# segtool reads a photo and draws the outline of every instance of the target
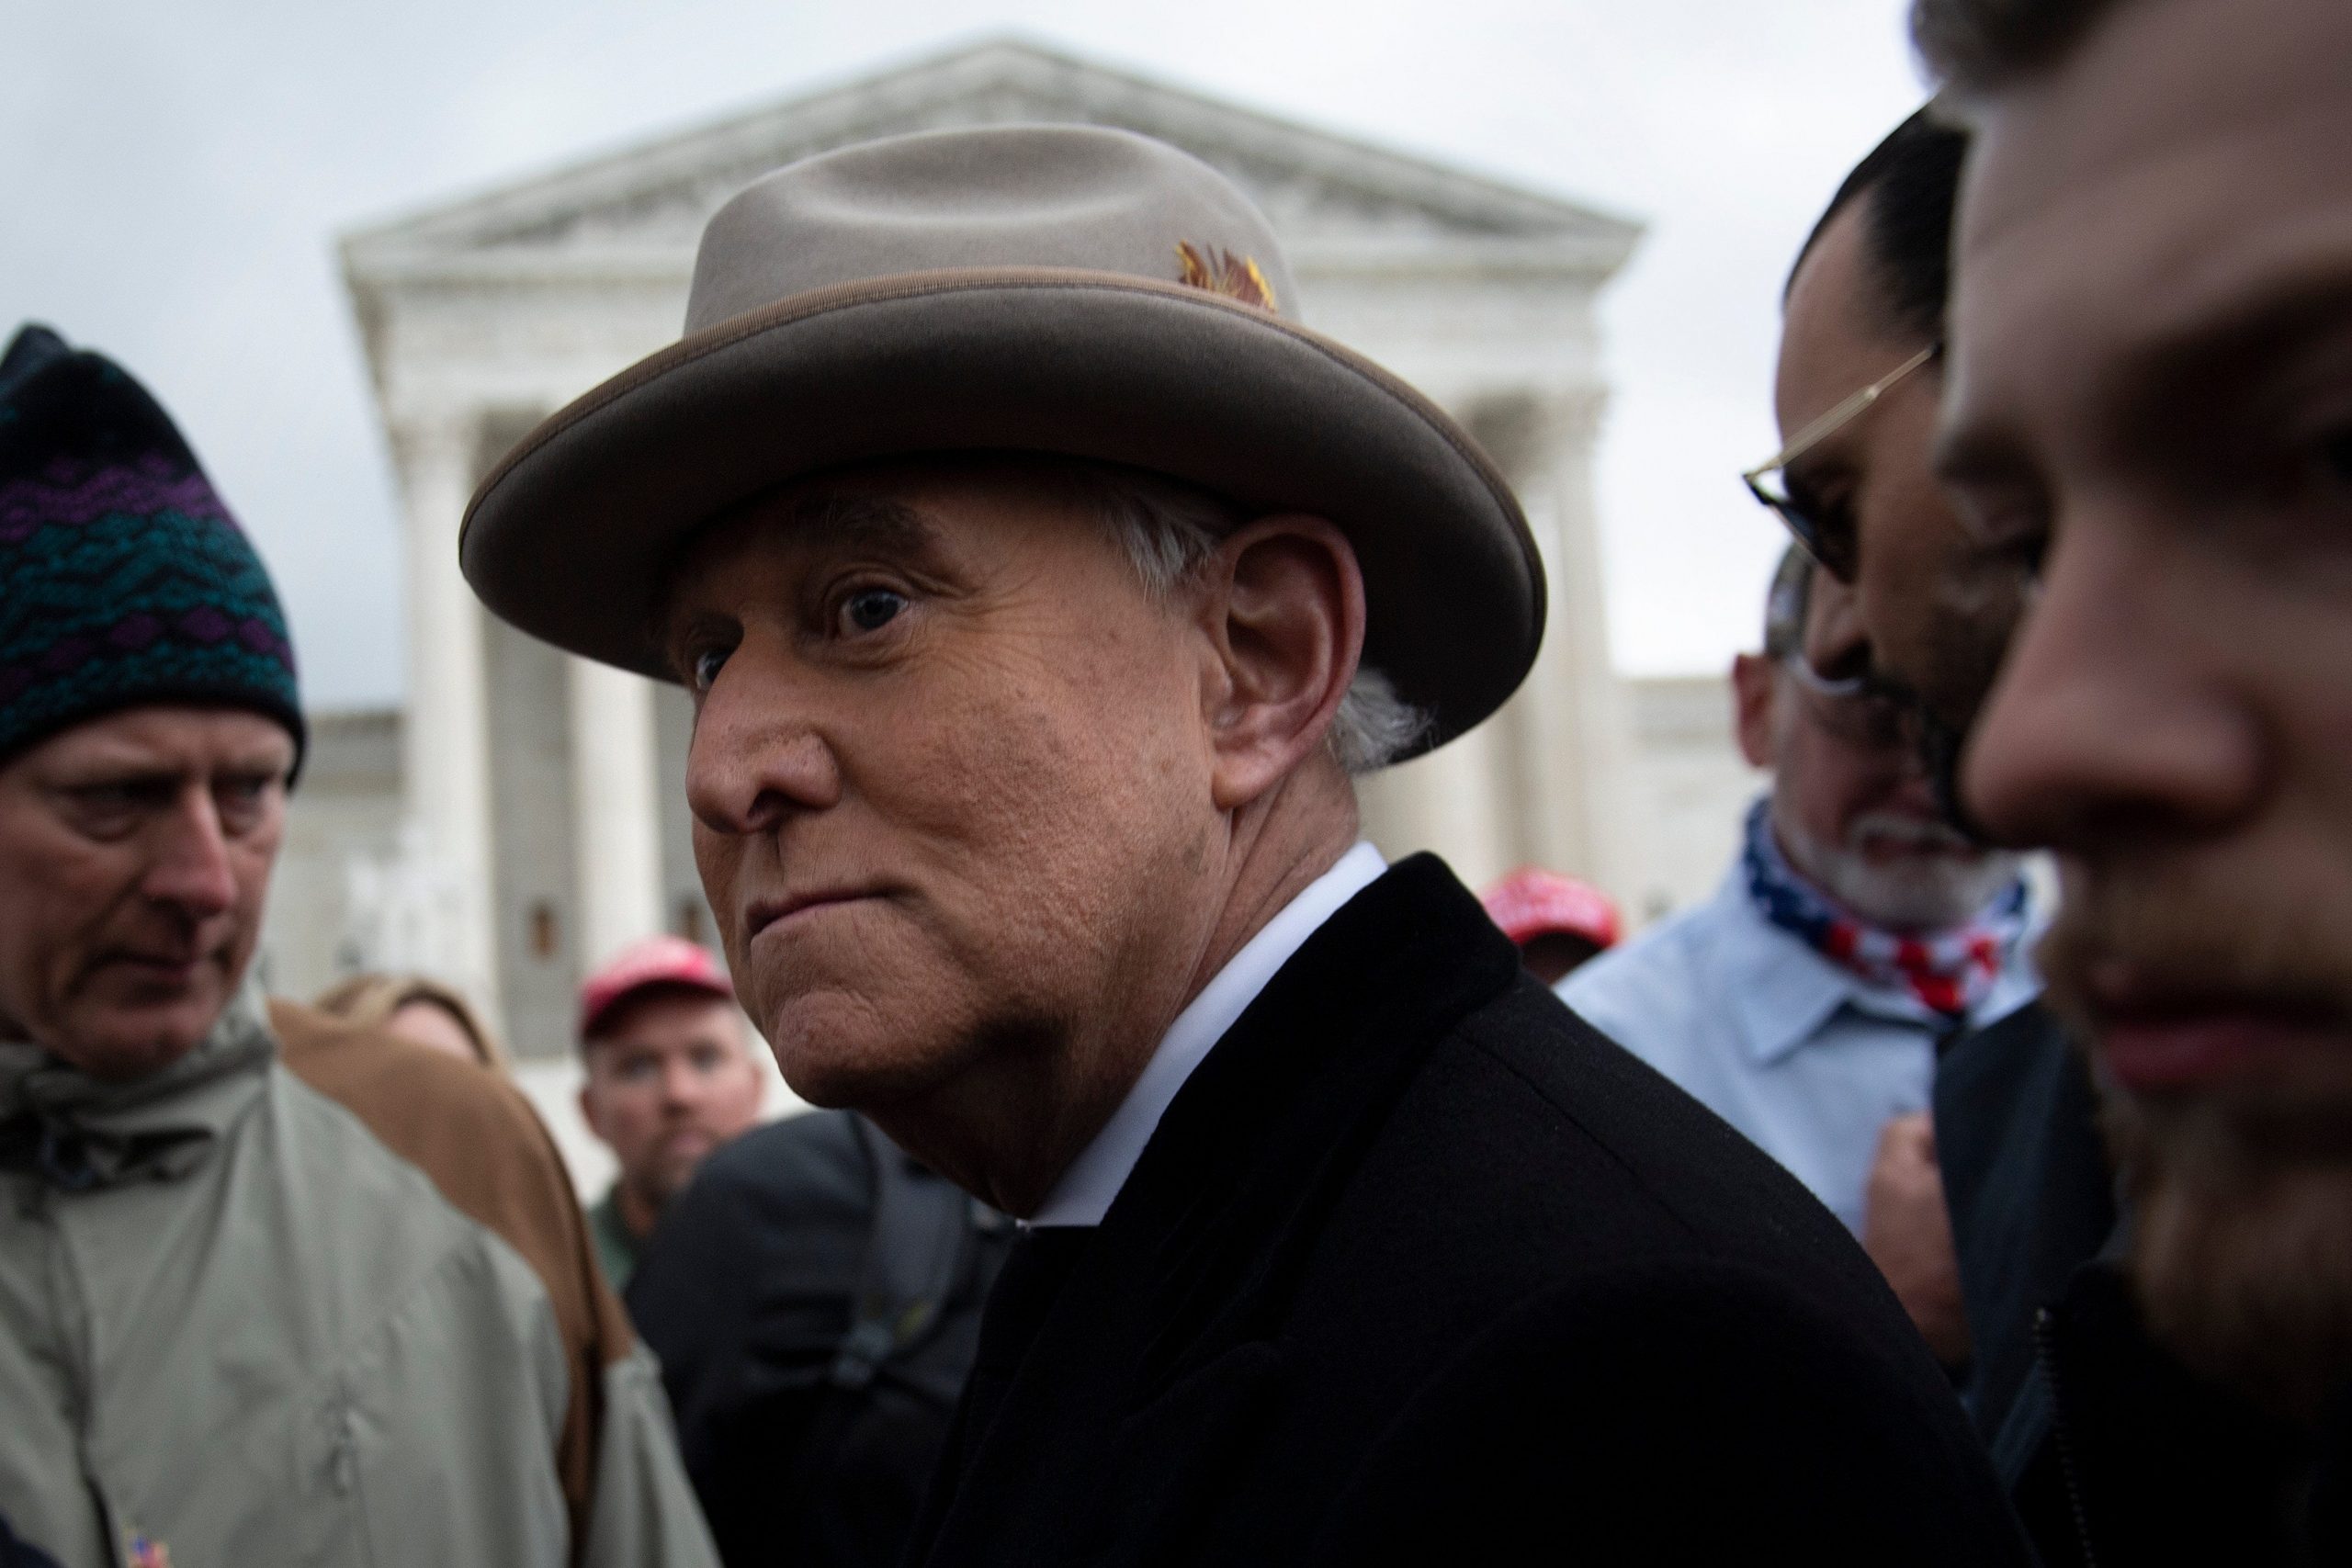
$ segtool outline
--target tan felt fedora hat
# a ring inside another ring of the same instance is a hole
[[[1359,556],[1369,600],[1366,661],[1434,719],[1423,750],[1470,728],[1510,695],[1535,657],[1546,611],[1543,568],[1516,500],[1487,457],[1446,413],[1381,367],[1296,323],[1293,282],[1267,221],[1234,186],[1196,159],[1150,139],[1107,128],[1001,126],[894,137],[813,157],[763,177],[724,206],[704,231],[684,337],[547,419],[496,466],[469,504],[459,543],[462,571],[489,607],[522,629],[587,658],[669,679],[650,631],[660,595],[688,538],[728,507],[798,477],[864,460],[959,451],[1025,451],[1128,465],[1182,478],[1257,511],[1310,511],[1342,528]]]

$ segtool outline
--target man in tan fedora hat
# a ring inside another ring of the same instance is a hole
[[[468,513],[462,564],[492,609],[568,649],[687,684],[697,705],[688,777],[698,861],[744,998],[802,1095],[865,1111],[910,1153],[1029,1225],[991,1300],[972,1378],[910,1562],[1347,1562],[1600,1541],[1669,1560],[1760,1555],[1981,1563],[2018,1560],[2006,1509],[1939,1371],[1844,1230],[1766,1158],[1558,1005],[1441,862],[1420,855],[1391,867],[1359,836],[1352,773],[1442,743],[1492,713],[1529,668],[1544,618],[1541,567],[1515,500],[1468,437],[1411,388],[1294,321],[1295,288],[1264,219],[1216,172],[1159,142],[1096,127],[1004,127],[902,137],[816,157],[763,179],[721,209],[704,235],[684,339],[553,417],[491,476]]]

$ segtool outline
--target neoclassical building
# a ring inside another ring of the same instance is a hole
[[[424,967],[454,979],[492,1008],[525,1056],[562,1053],[577,976],[622,942],[653,930],[712,937],[691,858],[682,778],[690,713],[682,693],[559,654],[486,615],[458,576],[455,536],[465,502],[494,458],[542,416],[678,334],[698,231],[721,201],[764,171],[831,147],[907,130],[1010,121],[1082,121],[1127,127],[1183,147],[1239,182],[1283,236],[1307,322],[1386,364],[1457,413],[1493,454],[1521,494],[1550,576],[1551,618],[1541,659],[1523,691],[1491,721],[1443,750],[1367,781],[1367,832],[1391,854],[1436,848],[1474,885],[1530,861],[1582,874],[1616,894],[1635,917],[1691,897],[1718,868],[1746,777],[1728,750],[1720,682],[1621,683],[1609,662],[1590,468],[1604,397],[1595,299],[1635,248],[1637,226],[1581,205],[1329,134],[1025,44],[997,41],[774,105],[346,236],[344,266],[401,491],[409,592],[407,701],[401,713],[322,716],[317,759],[297,809],[267,946],[273,982],[299,992],[354,965]]]

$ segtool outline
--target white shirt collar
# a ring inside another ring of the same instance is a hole
[[[1032,1226],[1092,1226],[1100,1224],[1123,1187],[1167,1109],[1196,1067],[1290,958],[1331,916],[1387,870],[1385,860],[1372,843],[1360,840],[1329,870],[1301,891],[1250,938],[1179,1014],[1118,1109],[1063,1174],[1028,1222]]]

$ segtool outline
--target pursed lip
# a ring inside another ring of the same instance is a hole
[[[879,897],[878,891],[871,888],[840,886],[810,889],[780,897],[753,899],[745,908],[746,940],[755,938],[771,926],[814,911]]]
[[[193,976],[212,958],[212,953],[203,952],[188,954],[161,954],[127,951],[106,953],[100,963],[123,966],[155,976],[184,980]]]
[[[2196,1092],[2294,1062],[2312,1051],[2352,1051],[2352,1031],[2341,1017],[2255,995],[2211,995],[2196,997],[2144,998],[2104,1005],[2093,999],[2097,1052],[2118,1085],[2135,1092],[2160,1095]]]

